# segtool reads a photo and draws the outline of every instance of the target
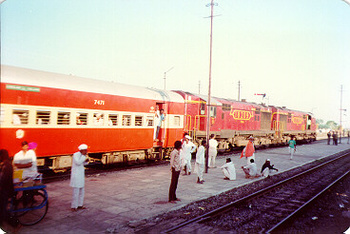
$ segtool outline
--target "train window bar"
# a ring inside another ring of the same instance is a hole
[[[82,112],[78,112],[76,115],[76,125],[87,125],[88,115],[88,113]]]
[[[14,109],[12,115],[12,123],[13,125],[17,125],[28,124],[29,112],[29,110],[26,110]]]
[[[135,126],[142,126],[143,124],[143,116],[135,116]]]
[[[109,126],[117,126],[118,124],[118,114],[109,114],[108,125]]]
[[[70,119],[70,112],[66,112],[60,111],[58,113],[57,120],[57,124],[60,125],[69,125]]]
[[[146,119],[147,125],[148,126],[153,126],[154,122],[154,116],[147,116],[147,121]]]
[[[131,115],[123,115],[122,118],[122,126],[131,126]]]
[[[36,113],[36,124],[41,125],[50,124],[50,111],[44,111],[38,110]]]

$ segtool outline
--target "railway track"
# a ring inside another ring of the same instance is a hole
[[[274,232],[282,225],[309,204],[321,193],[342,176],[350,170],[350,150],[338,154],[331,160],[323,162],[316,166],[293,176],[234,201],[228,203],[209,212],[178,224],[169,228],[169,222],[163,226],[168,226],[168,229],[161,231],[165,233],[198,232],[204,232],[227,231],[235,233],[257,233]],[[173,220],[172,223],[178,223]]]

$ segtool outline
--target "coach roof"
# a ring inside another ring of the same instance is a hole
[[[183,98],[179,94],[169,91],[152,88],[122,84],[109,81],[98,80],[89,78],[84,78],[76,76],[55,73],[36,70],[5,65],[1,65],[1,82],[20,85],[26,85],[33,86],[54,88],[88,92],[122,96],[154,100],[161,101],[184,102]]]

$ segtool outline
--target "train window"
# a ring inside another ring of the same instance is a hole
[[[206,107],[205,103],[201,103],[200,106],[200,114],[203,115],[205,114],[205,105]]]
[[[142,126],[143,122],[143,116],[135,116],[135,126]]]
[[[36,124],[40,125],[49,124],[50,124],[50,111],[40,111],[39,109],[36,113]]]
[[[4,108],[1,107],[0,110],[0,123],[2,124],[4,121],[5,112]]]
[[[13,125],[15,125],[28,124],[29,112],[28,110],[13,110],[12,117],[12,121]]]
[[[131,115],[123,115],[122,118],[122,126],[130,126],[131,124]]]
[[[88,114],[84,112],[78,112],[76,115],[76,125],[87,125]]]
[[[147,126],[153,126],[154,118],[153,116],[147,116],[147,121],[146,119],[147,123]]]
[[[104,122],[104,115],[101,113],[94,113],[93,122],[95,126],[103,126]]]
[[[258,115],[254,115],[254,120],[256,121],[260,121],[260,116]]]
[[[176,126],[180,126],[180,116],[174,116],[174,125]]]
[[[231,111],[231,105],[229,104],[222,104],[222,110],[225,111]]]
[[[212,117],[216,117],[216,107],[212,107],[210,108],[211,112],[210,110],[210,116]]]
[[[109,114],[108,125],[109,126],[117,126],[118,124],[118,115],[116,114]]]
[[[58,113],[57,120],[57,124],[60,125],[69,125],[70,117],[70,112],[66,112],[60,111]]]

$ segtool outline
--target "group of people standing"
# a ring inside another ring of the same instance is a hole
[[[330,130],[327,134],[327,144],[330,145],[331,139],[332,137],[333,141],[333,145],[338,145],[338,132],[333,130],[334,131]],[[347,134],[347,139],[348,137],[347,144],[350,144],[350,131],[348,131]],[[345,136],[345,130],[343,136]]]
[[[176,203],[176,201],[180,201],[176,196],[176,192],[179,176],[182,170],[184,170],[184,175],[190,175],[192,169],[191,164],[192,154],[197,148],[195,166],[194,170],[197,174],[197,183],[202,184],[204,183],[203,175],[205,167],[205,155],[207,144],[206,140],[202,140],[198,149],[195,144],[191,141],[193,139],[186,133],[181,141],[176,141],[174,145],[174,149],[171,153],[170,158],[171,182],[169,190],[169,202]],[[246,175],[246,178],[254,178],[262,175],[268,178],[270,170],[278,170],[271,164],[268,158],[262,167],[260,174],[258,171],[255,161],[255,155],[254,138],[250,136],[247,146],[242,150],[241,158],[245,157],[247,161],[247,165],[241,167]],[[216,168],[216,160],[218,143],[213,133],[210,137],[208,148],[208,164],[209,168]],[[224,175],[224,180],[236,180],[236,173],[235,166],[229,157],[227,158],[225,164],[220,167]]]
[[[205,153],[207,144],[206,140],[203,140],[198,148],[192,141],[192,139],[188,133],[184,133],[183,137],[180,141],[176,141],[174,145],[174,149],[171,153],[170,158],[170,166],[172,174],[170,187],[169,190],[169,202],[175,202],[180,200],[176,198],[176,190],[179,176],[182,170],[184,170],[184,175],[191,175],[192,169],[191,163],[192,155],[197,149],[195,165],[194,171],[197,173],[197,183],[202,184],[204,183],[203,175],[205,167]],[[209,168],[216,168],[216,163],[217,149],[218,143],[215,139],[215,135],[211,134],[209,142]]]

